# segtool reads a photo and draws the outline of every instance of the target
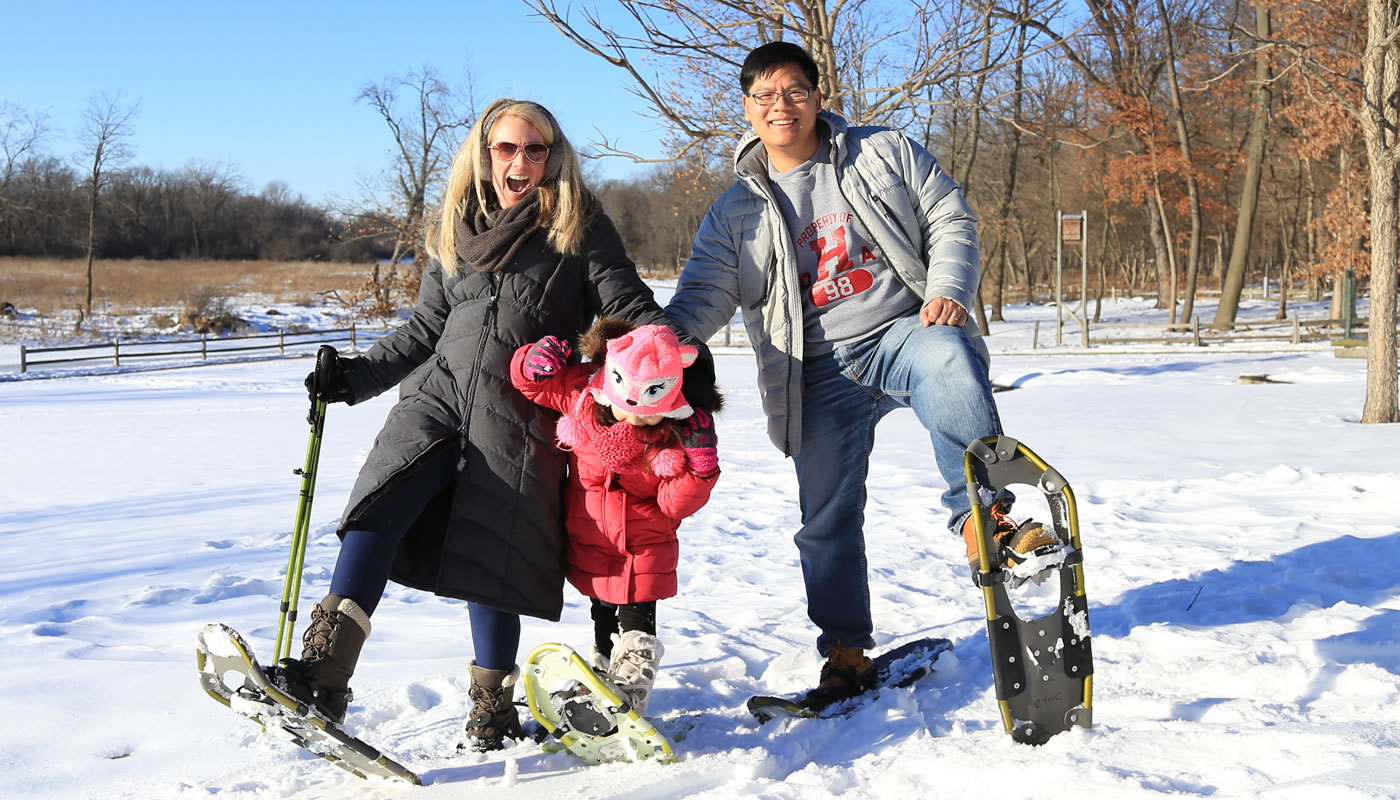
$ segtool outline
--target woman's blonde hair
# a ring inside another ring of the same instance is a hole
[[[456,154],[448,181],[440,214],[426,236],[426,247],[430,255],[439,260],[447,274],[454,275],[461,269],[455,247],[457,224],[470,207],[493,211],[499,206],[491,180],[489,138],[496,121],[505,116],[518,117],[535,127],[550,148],[544,178],[538,188],[540,210],[535,226],[548,229],[548,243],[559,253],[575,254],[582,245],[591,210],[591,196],[584,184],[576,153],[549,110],[533,102],[502,98],[492,102],[473,126]]]

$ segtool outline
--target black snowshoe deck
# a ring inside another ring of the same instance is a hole
[[[754,696],[747,701],[746,706],[749,712],[761,722],[781,717],[808,718],[835,716],[851,713],[878,695],[879,688],[905,688],[930,673],[937,658],[953,646],[949,640],[941,638],[925,638],[912,641],[882,653],[873,659],[876,670],[875,685],[861,694],[844,697],[832,697],[813,690],[799,696]]]
[[[1005,729],[1020,743],[1041,744],[1074,726],[1092,727],[1092,659],[1087,599],[1085,595],[1082,555],[1074,495],[1061,475],[1017,440],[1004,436],[976,440],[967,448],[964,459],[969,498],[976,521],[980,565],[974,577],[984,596],[996,694]],[[1051,520],[1047,527],[1060,542],[1060,549],[1033,578],[1036,584],[1057,576],[1059,584],[1055,609],[1049,615],[1024,621],[1008,588],[1026,580],[1024,563],[1019,568],[1005,563],[989,536],[994,528],[988,511],[998,494],[1011,485],[1029,485],[1043,493],[1050,508]]]

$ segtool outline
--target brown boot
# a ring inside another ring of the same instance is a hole
[[[311,609],[311,622],[303,635],[303,650],[300,659],[284,659],[276,666],[268,670],[270,680],[289,695],[311,707],[322,716],[337,724],[343,723],[348,705],[353,695],[348,685],[362,648],[371,630],[370,618],[355,601],[332,593]]]
[[[830,704],[858,695],[874,687],[876,680],[875,663],[859,648],[850,648],[836,645],[828,652],[826,661],[821,670],[818,686],[805,694],[802,704],[813,710],[819,710]]]
[[[988,509],[993,528],[991,545],[994,551],[988,554],[990,565],[994,568],[1003,563],[1015,566],[1021,560],[1016,556],[1025,556],[1046,545],[1059,543],[1059,539],[1040,523],[1030,520],[1018,525],[1009,515],[1010,502],[1003,499],[993,503]],[[962,533],[966,542],[968,560],[974,575],[980,571],[979,555],[974,517],[970,513],[962,525]]]
[[[492,670],[477,666],[474,659],[468,668],[472,683],[468,694],[474,704],[469,714],[465,730],[466,740],[462,749],[484,752],[503,749],[503,739],[520,739],[524,738],[517,711],[513,701],[514,688],[519,676],[518,667],[511,670]]]

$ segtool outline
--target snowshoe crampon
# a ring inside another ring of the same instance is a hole
[[[267,734],[294,744],[361,778],[371,775],[421,785],[420,777],[397,762],[338,726],[318,716],[314,711],[271,684],[244,639],[236,631],[222,624],[209,624],[199,633],[197,644],[197,663],[202,688],[215,700],[259,724]]]
[[[852,713],[878,695],[878,689],[906,687],[933,671],[933,664],[941,654],[953,646],[949,640],[941,638],[925,638],[912,641],[883,652],[873,659],[876,671],[874,685],[862,693],[843,698],[833,698],[814,691],[793,697],[759,695],[750,698],[746,704],[747,710],[762,723],[779,717],[811,718],[833,716]]]
[[[1008,436],[977,439],[966,448],[964,460],[968,492],[976,527],[979,561],[974,577],[984,596],[996,695],[1004,727],[1018,743],[1041,744],[1073,726],[1092,727],[1092,658],[1080,539],[1074,495],[1061,475],[1026,447]],[[1057,541],[1017,560],[997,551],[990,510],[999,495],[1010,485],[1028,485],[1043,493],[1051,513],[1051,521],[1045,528]],[[1058,577],[1057,601],[1051,614],[1028,620],[1021,619],[1009,590],[1030,579],[1037,583]]]
[[[637,714],[619,694],[616,687],[598,675],[578,653],[564,644],[546,643],[535,648],[526,659],[521,674],[528,707],[533,717],[573,754],[592,764],[608,761],[655,759],[671,762],[675,757],[670,742],[646,719]]]

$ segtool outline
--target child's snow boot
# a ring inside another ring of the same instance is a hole
[[[519,677],[519,669],[495,670],[480,667],[473,660],[469,666],[471,681],[469,696],[473,704],[466,723],[464,749],[484,752],[503,749],[503,739],[523,739],[524,735],[513,699],[515,685]]]
[[[614,636],[614,646],[610,661],[610,673],[619,689],[621,695],[639,715],[645,717],[657,670],[664,652],[664,647],[658,638],[644,631],[624,631],[620,636]]]
[[[336,724],[343,723],[348,705],[353,695],[348,685],[364,643],[371,630],[370,618],[355,601],[332,593],[311,609],[311,622],[303,637],[303,650],[300,659],[285,659],[268,670],[270,681],[291,696],[313,708],[322,716]]]
[[[591,648],[590,656],[588,662],[591,668],[596,672],[600,674],[608,671],[610,664],[610,659],[609,655],[605,655],[595,643]]]

